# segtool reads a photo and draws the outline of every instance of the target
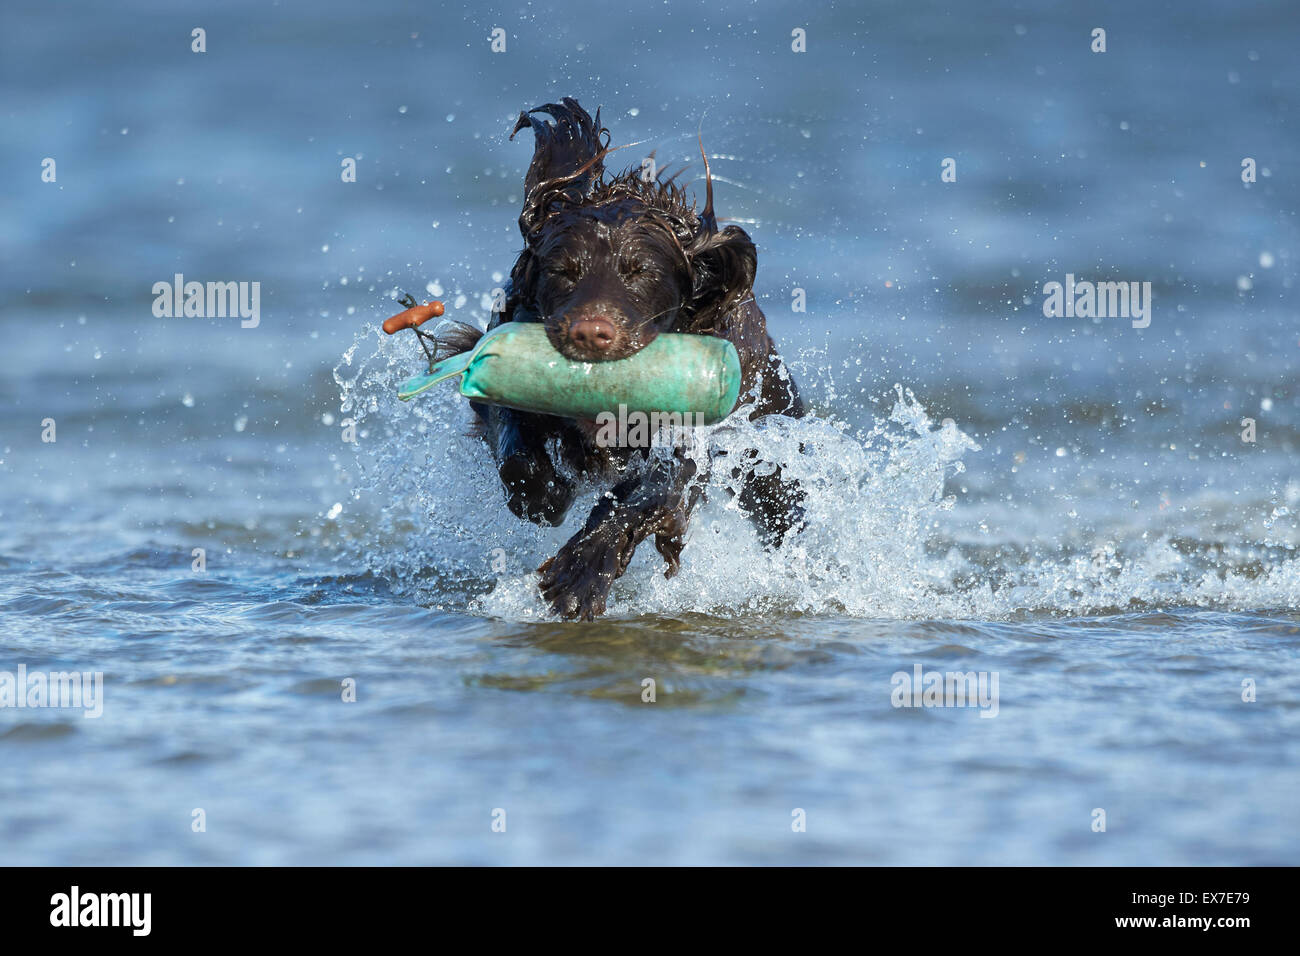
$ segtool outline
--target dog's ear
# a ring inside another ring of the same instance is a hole
[[[526,240],[538,222],[544,218],[551,203],[559,200],[580,201],[604,172],[603,160],[608,151],[609,131],[600,125],[600,109],[594,119],[573,99],[565,96],[560,104],[548,103],[520,114],[510,135],[511,140],[522,128],[531,127],[535,136],[534,154],[525,178],[524,208],[519,221],[521,232]],[[546,113],[556,121],[551,124],[533,114]]]
[[[507,306],[519,303],[532,303],[536,300],[539,269],[536,255],[530,247],[526,247],[519,255],[512,268],[510,281],[511,295]],[[514,309],[508,308],[508,313],[513,314]]]
[[[729,311],[751,294],[757,267],[757,250],[746,231],[732,224],[719,232],[702,231],[686,250],[693,271],[692,310],[698,319],[710,314],[719,317]]]

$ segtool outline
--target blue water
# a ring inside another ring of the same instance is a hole
[[[1291,3],[897,4],[557,4],[224,3],[170,7],[6,2],[0,21],[0,671],[102,671],[103,710],[0,708],[0,863],[914,863],[1221,864],[1300,862],[1300,439],[1297,203],[1300,8]],[[471,322],[513,261],[527,142],[505,138],[518,110],[568,94],[596,107],[628,160],[693,161],[698,131],[713,161],[719,214],[744,224],[760,247],[758,298],[817,413],[800,425],[720,429],[710,440],[787,462],[809,490],[810,528],[783,553],[765,555],[719,486],[696,518],[679,577],[665,582],[648,547],[616,588],[608,617],[590,626],[549,621],[530,573],[580,522],[542,531],[510,517],[461,404],[446,392],[398,404],[393,387],[419,366],[413,344],[379,340],[394,287],[438,297]],[[1042,286],[1076,278],[1152,282],[1152,322],[1044,316]],[[261,282],[261,320],[154,317],[152,284],[186,279]],[[997,674],[997,709],[892,706],[893,675],[923,671]],[[357,183],[340,181],[342,158],[357,158]],[[1089,51],[1092,28],[1107,29],[1107,52]],[[807,54],[789,50],[794,28],[807,29]],[[207,53],[190,52],[193,28],[206,29]],[[1257,182],[1241,182],[1242,158],[1256,160]]]

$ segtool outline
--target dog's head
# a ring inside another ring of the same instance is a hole
[[[713,332],[717,312],[729,310],[751,293],[756,266],[756,251],[748,236],[736,226],[714,233],[696,222],[694,230],[683,230],[682,220],[631,197],[592,202],[566,202],[549,213],[530,237],[521,278],[545,326],[552,344],[567,358],[583,361],[607,361],[632,356],[664,331]]]
[[[690,293],[692,280],[689,260],[669,224],[634,201],[624,200],[607,205],[575,204],[556,212],[542,231],[533,250],[536,274],[535,301],[552,343],[567,358],[588,361],[603,361],[628,357],[651,342],[661,331],[671,329]]]
[[[569,97],[520,114],[511,135],[529,126],[535,134],[535,153],[525,179],[525,200],[519,223],[526,245],[511,276],[514,289],[543,319],[551,342],[567,358],[584,361],[604,361],[630,357],[664,331],[719,332],[726,314],[752,293],[757,253],[746,232],[733,225],[719,231],[712,210],[712,180],[704,157],[707,203],[699,215],[673,181],[644,180],[637,169],[604,180],[604,160],[610,152],[607,130]],[[546,123],[538,114],[550,115],[555,123]]]

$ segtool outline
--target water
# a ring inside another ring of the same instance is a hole
[[[1297,403],[1296,13],[1288,3],[1049,6],[827,8],[655,4],[609,19],[593,4],[429,9],[421,5],[233,4],[162,13],[139,4],[6,4],[0,29],[5,187],[0,196],[0,275],[5,371],[0,383],[0,671],[102,670],[104,713],[0,708],[0,863],[1293,863],[1300,859],[1296,728],[1300,725],[1300,407]],[[661,160],[690,161],[700,126],[716,172],[719,214],[744,222],[760,246],[759,299],[816,412],[809,421],[713,430],[714,447],[759,447],[807,486],[812,525],[788,550],[765,555],[716,479],[672,582],[644,547],[615,591],[608,618],[587,626],[548,621],[529,572],[573,531],[589,491],[564,528],[540,530],[510,517],[462,408],[446,390],[402,405],[392,387],[417,366],[414,347],[377,336],[392,287],[440,296],[471,321],[512,261],[526,144],[504,139],[516,111],[566,93],[603,108],[616,144],[645,140]],[[1043,317],[1042,284],[1066,277],[1151,281],[1153,322]],[[261,281],[262,320],[154,318],[151,287],[179,272],[199,281]],[[891,706],[894,674],[922,671],[997,674],[998,710]],[[809,54],[787,53],[795,26],[808,29]],[[1107,27],[1108,53],[1089,53],[1089,31]],[[358,157],[356,184],[339,181],[342,157]],[[507,52],[489,52],[492,26],[507,28]],[[193,27],[207,29],[208,53],[189,52]],[[39,181],[44,157],[57,160],[57,183]],[[957,160],[957,182],[940,182],[942,158]],[[1257,183],[1240,181],[1245,156],[1258,161]]]

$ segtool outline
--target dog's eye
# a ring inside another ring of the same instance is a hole
[[[548,264],[544,271],[550,277],[572,282],[581,277],[581,269],[577,261],[567,260]]]

